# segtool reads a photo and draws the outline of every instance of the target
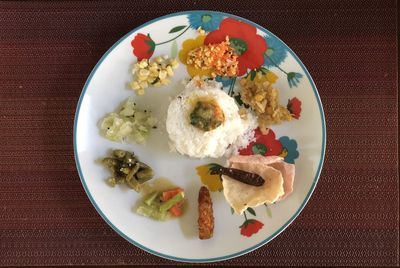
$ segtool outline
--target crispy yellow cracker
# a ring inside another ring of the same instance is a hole
[[[229,161],[229,167],[238,169],[258,174],[265,180],[264,185],[259,187],[246,184],[243,183],[224,175],[222,176],[223,180],[224,195],[227,201],[235,211],[236,213],[241,214],[249,207],[256,207],[264,203],[272,203],[278,200],[284,193],[282,172],[270,166],[265,163],[266,159],[263,157],[250,157],[244,160],[244,158],[237,159],[237,157],[232,157]],[[278,158],[273,160],[279,161]],[[269,164],[271,159],[268,159]]]

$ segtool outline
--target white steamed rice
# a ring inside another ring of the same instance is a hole
[[[200,89],[198,85],[200,78],[193,78],[186,86],[184,90],[174,99],[170,103],[167,114],[166,127],[170,140],[171,149],[177,151],[182,154],[198,158],[210,157],[217,158],[224,156],[229,156],[237,153],[238,150],[247,146],[252,140],[254,136],[254,130],[257,126],[257,121],[255,117],[252,113],[248,113],[246,119],[242,119],[239,114],[239,109],[233,98],[231,97],[221,89],[222,85],[214,80],[205,80]],[[193,102],[199,98],[211,98],[215,100],[223,111],[226,120],[220,126],[213,130],[205,132],[191,125],[189,119],[190,113],[193,109]]]

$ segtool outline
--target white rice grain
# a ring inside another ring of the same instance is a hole
[[[257,125],[257,121],[255,117],[252,113],[248,113],[247,118],[243,120],[239,114],[239,109],[233,98],[221,90],[222,84],[212,80],[205,80],[200,89],[198,86],[200,78],[193,78],[186,86],[184,90],[174,99],[170,103],[167,114],[166,127],[170,140],[171,150],[175,150],[182,154],[197,158],[211,157],[214,158],[236,154],[238,150],[247,146],[252,140],[254,136],[254,130]],[[226,120],[220,126],[213,130],[205,132],[191,125],[189,119],[190,113],[193,109],[193,100],[200,98],[205,97],[214,99],[223,111]]]

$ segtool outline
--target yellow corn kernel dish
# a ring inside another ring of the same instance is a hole
[[[173,70],[178,68],[180,63],[175,59],[171,59],[166,55],[164,56],[160,56],[155,58],[153,62],[148,59],[144,59],[136,63],[132,69],[133,79],[130,83],[130,88],[136,92],[140,96],[145,94],[145,89],[151,86],[159,87],[162,85],[167,85],[171,82],[169,78],[171,78],[175,75]]]

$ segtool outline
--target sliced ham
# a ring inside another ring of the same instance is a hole
[[[267,156],[255,155],[245,156],[238,155],[231,157],[228,161],[228,166],[234,168],[243,170],[257,174],[264,178],[265,182],[263,186],[258,187],[245,184],[226,176],[222,176],[223,180],[224,196],[236,213],[242,214],[248,207],[255,207],[265,203],[272,203],[285,199],[293,190],[293,184],[295,173],[295,165],[284,162],[282,157],[276,156]]]

